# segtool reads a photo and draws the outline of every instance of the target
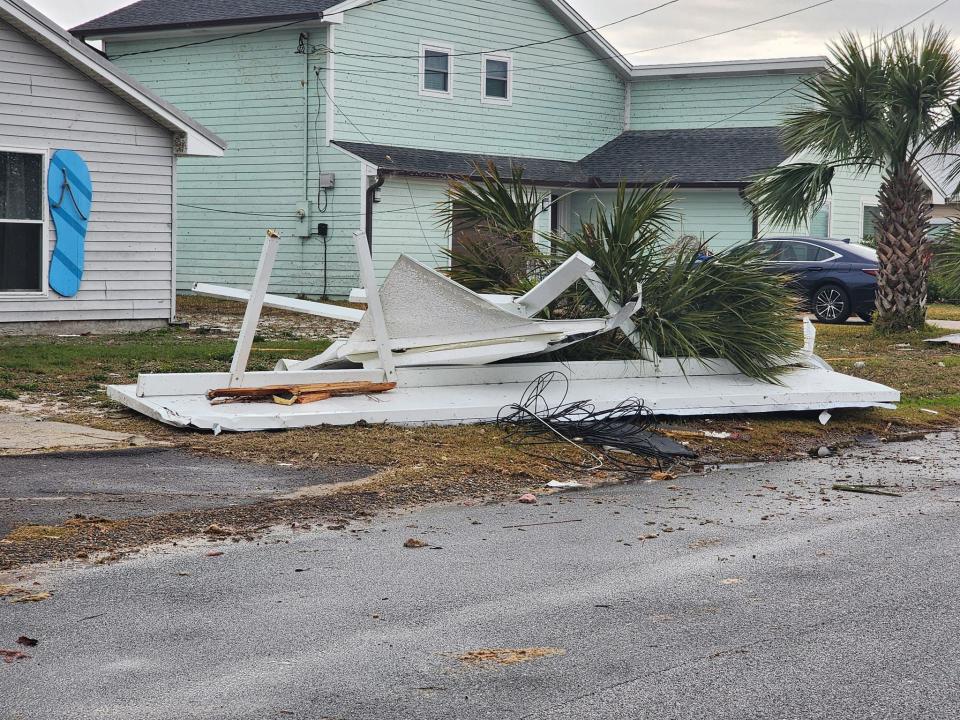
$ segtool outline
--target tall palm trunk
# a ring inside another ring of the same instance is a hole
[[[879,221],[877,229],[877,250],[879,258],[879,267],[875,322],[877,330],[884,332],[899,332],[923,328],[926,316],[928,251],[927,238],[930,222],[931,210],[927,192],[917,168],[914,164],[904,164],[890,171],[884,179],[879,196]]]

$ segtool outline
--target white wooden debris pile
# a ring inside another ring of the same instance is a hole
[[[885,406],[898,402],[901,395],[890,387],[837,373],[813,353],[814,329],[807,321],[805,350],[796,357],[784,359],[780,384],[768,384],[743,375],[729,361],[658,357],[650,347],[638,346],[640,361],[539,362],[531,359],[619,328],[632,338],[635,327],[631,318],[643,300],[624,307],[615,303],[587,257],[575,254],[523,297],[480,295],[403,255],[378,287],[366,235],[356,232],[354,239],[363,288],[351,297],[368,303],[365,311],[271,295],[266,293],[280,238],[268,233],[251,292],[200,284],[194,287],[198,293],[248,302],[229,373],[142,374],[135,385],[109,386],[109,397],[150,417],[172,425],[222,431],[248,431],[359,423],[452,424],[494,421],[502,407],[515,403],[533,379],[555,370],[570,378],[567,401],[591,400],[598,411],[613,409],[627,397],[638,397],[658,415],[695,415],[815,410]],[[310,359],[281,361],[273,372],[250,372],[246,369],[262,308],[267,306],[358,323],[350,338],[335,341],[324,353]],[[385,394],[334,397],[310,404],[212,404],[206,394],[213,389],[361,382],[397,384]],[[534,317],[573,285],[582,280],[608,311],[607,317],[579,320],[545,320]]]

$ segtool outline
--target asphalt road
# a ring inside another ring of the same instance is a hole
[[[77,514],[115,519],[254,502],[309,486],[362,478],[369,474],[369,468],[339,467],[327,472],[231,462],[217,458],[208,458],[173,449],[142,448],[113,451],[93,451],[0,457],[0,538],[20,524],[60,524]]]
[[[260,544],[223,544],[223,556],[210,557],[210,545],[155,549],[116,565],[56,571],[36,579],[53,597],[40,603],[0,606],[0,647],[10,648],[19,634],[39,639],[31,658],[0,666],[0,718],[269,719],[273,718],[404,719],[712,718],[763,719],[957,718],[960,714],[960,442],[946,438],[859,451],[847,457],[723,470],[702,476],[545,497],[535,506],[441,507],[339,531],[323,530],[273,536]],[[466,653],[489,648],[548,648],[547,657],[511,665],[474,664],[458,659]],[[844,493],[829,488],[835,482],[901,485],[902,498]],[[402,547],[411,536],[431,545],[421,550]]]

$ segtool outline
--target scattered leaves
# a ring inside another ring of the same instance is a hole
[[[512,665],[529,662],[545,658],[561,656],[567,653],[565,649],[552,647],[529,647],[527,648],[492,648],[475,650],[464,653],[456,658],[462,663],[475,666],[490,665]]]

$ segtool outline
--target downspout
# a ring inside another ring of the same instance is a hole
[[[743,201],[751,210],[752,222],[752,240],[758,239],[760,232],[760,217],[756,205],[749,200],[746,195],[745,189],[740,189],[739,195]]]
[[[383,173],[378,170],[375,182],[369,186],[366,192],[365,213],[365,230],[369,246],[372,252],[373,246],[373,208],[376,193],[384,184],[386,179]]]
[[[309,155],[310,101],[310,67],[311,63],[310,54],[310,33],[303,32],[301,36],[304,48],[304,78],[303,82],[304,94],[304,131],[303,135],[304,141],[303,168],[303,198],[305,206],[309,207],[310,198],[309,185]]]

